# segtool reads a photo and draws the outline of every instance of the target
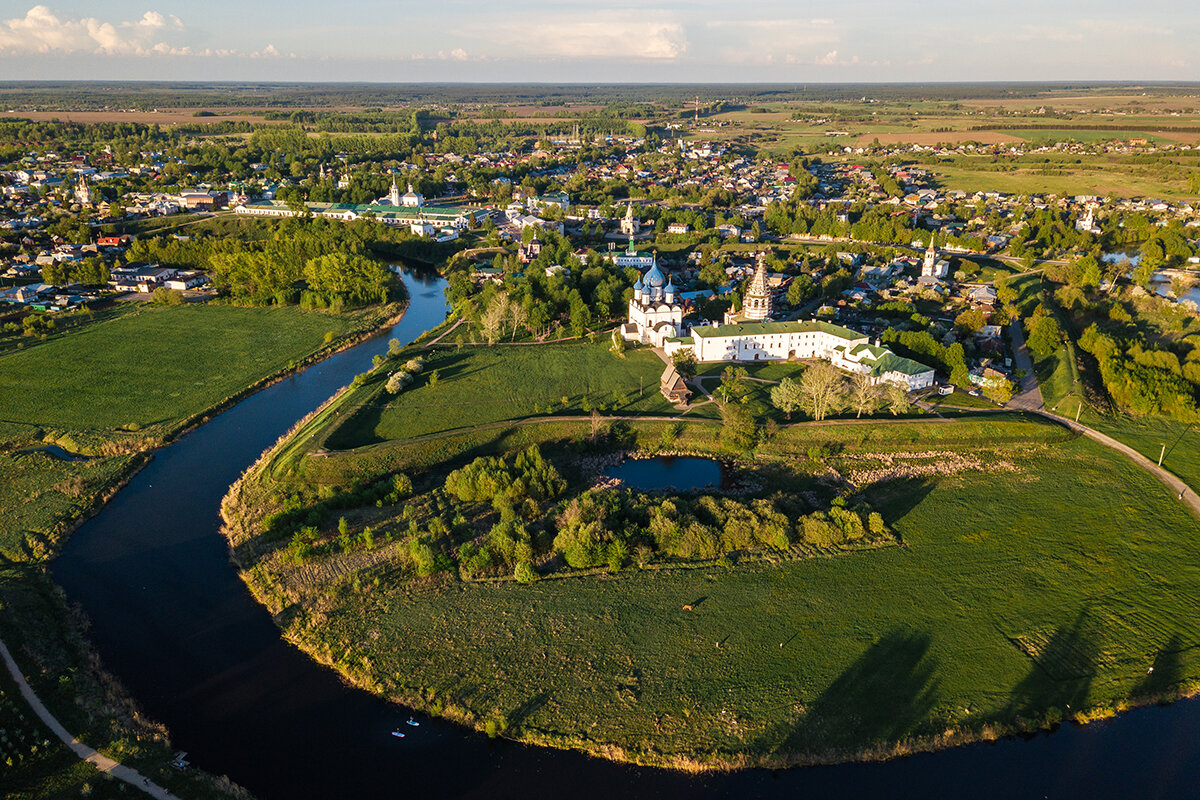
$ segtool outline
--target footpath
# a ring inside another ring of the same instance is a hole
[[[54,734],[83,760],[91,764],[101,771],[129,784],[159,800],[181,800],[166,789],[152,782],[135,770],[123,765],[91,748],[69,733],[49,711],[35,694],[22,674],[6,645],[0,640],[0,655],[3,659],[20,692],[35,713]]]

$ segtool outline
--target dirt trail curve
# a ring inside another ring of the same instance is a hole
[[[1033,412],[1060,423],[1073,430],[1125,455],[1168,487],[1176,497],[1187,505],[1196,516],[1200,518],[1200,498],[1194,490],[1174,474],[1159,466],[1153,461],[1132,448],[1098,431],[1069,419],[1047,411],[1042,410]]]
[[[1018,392],[1008,403],[1007,407],[1031,412],[1055,421],[1124,455],[1168,487],[1177,499],[1185,503],[1196,516],[1200,518],[1200,498],[1192,488],[1179,478],[1136,450],[1092,428],[1046,410],[1020,324],[1011,325],[1015,365],[1026,372]]]
[[[25,679],[5,644],[0,640],[0,653],[20,692],[36,714],[56,736],[82,759],[90,763],[102,772],[106,773],[129,784],[159,800],[181,800],[164,788],[150,781],[135,770],[121,764],[89,747],[70,734],[53,716],[35,694]]]

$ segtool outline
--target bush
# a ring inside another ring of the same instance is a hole
[[[514,578],[520,583],[525,584],[529,584],[536,581],[539,577],[537,571],[529,561],[523,561],[518,563],[514,571]]]

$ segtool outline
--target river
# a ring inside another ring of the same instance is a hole
[[[367,341],[249,397],[162,450],[97,516],[79,528],[52,569],[56,580],[92,620],[90,636],[108,669],[119,677],[148,715],[168,726],[175,748],[188,751],[193,765],[238,782],[263,800],[315,798],[617,798],[621,797],[756,798],[823,796],[960,797],[1200,797],[1200,702],[1134,711],[1109,722],[1034,737],[970,746],[882,763],[698,777],[613,763],[574,754],[491,740],[452,724],[426,718],[402,740],[389,735],[409,713],[353,688],[282,640],[267,611],[256,603],[237,577],[220,534],[219,503],[232,481],[287,429],[366,368],[391,337],[409,341],[444,319],[443,280],[405,273],[411,304],[404,318],[388,335]]]

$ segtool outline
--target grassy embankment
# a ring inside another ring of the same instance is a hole
[[[903,540],[905,547],[827,558],[683,570],[637,570],[520,585],[512,581],[465,583],[446,575],[417,581],[386,548],[314,564],[291,565],[257,535],[256,517],[269,511],[272,495],[303,484],[344,485],[393,470],[442,470],[478,454],[587,438],[588,423],[562,419],[467,430],[446,423],[442,433],[308,455],[334,438],[348,393],[268,454],[232,493],[225,510],[238,553],[245,559],[243,576],[297,644],[366,689],[509,736],[628,760],[687,768],[803,763],[882,756],[1037,727],[1065,717],[1103,715],[1129,704],[1192,689],[1200,673],[1192,648],[1200,643],[1200,630],[1186,623],[1200,599],[1200,576],[1186,557],[1200,528],[1152,479],[1120,457],[1049,424],[1012,415],[878,425],[800,425],[783,428],[757,451],[758,458],[796,459],[820,446],[827,466],[860,487]],[[693,422],[680,427],[675,449],[723,453],[715,423]],[[630,432],[651,449],[673,423],[632,420]]]
[[[0,562],[7,565],[0,576],[0,633],[37,692],[67,729],[106,754],[131,764],[187,797],[228,797],[232,791],[199,774],[166,769],[171,753],[164,733],[139,717],[89,651],[80,633],[81,622],[72,618],[40,563],[54,554],[73,525],[93,512],[147,457],[148,452],[252,387],[341,345],[352,336],[372,331],[401,308],[395,305],[339,316],[294,308],[256,309],[213,304],[169,307],[135,304],[100,312],[46,339],[10,348],[0,356],[0,509]],[[124,789],[82,762],[45,733],[22,704],[29,736],[48,741],[2,776],[13,797],[124,796]],[[63,460],[36,448],[54,444],[82,460]]]
[[[1064,346],[1035,364],[1045,408],[1065,417],[1075,419],[1114,438],[1157,462],[1162,456],[1162,466],[1181,478],[1195,490],[1200,491],[1200,426],[1160,416],[1137,416],[1120,412],[1108,404],[1099,372],[1093,358],[1078,347],[1076,340],[1081,332],[1080,325],[1043,293],[1041,276],[1034,275],[1018,279],[1017,285],[1021,293],[1020,302],[1028,308],[1037,297],[1054,313],[1066,335]],[[1177,339],[1181,332],[1164,330],[1152,314],[1139,312],[1136,321],[1150,339]],[[1186,327],[1193,339],[1196,335],[1193,327]]]
[[[296,308],[258,309],[221,305],[144,306],[0,356],[0,434],[3,444],[0,459],[0,506],[6,513],[0,523],[0,554],[13,561],[50,557],[72,522],[85,514],[150,451],[205,414],[271,376],[294,367],[334,346],[350,331],[374,329],[386,314],[380,310],[342,316],[302,311]],[[50,444],[88,458],[68,462],[34,448]]]

